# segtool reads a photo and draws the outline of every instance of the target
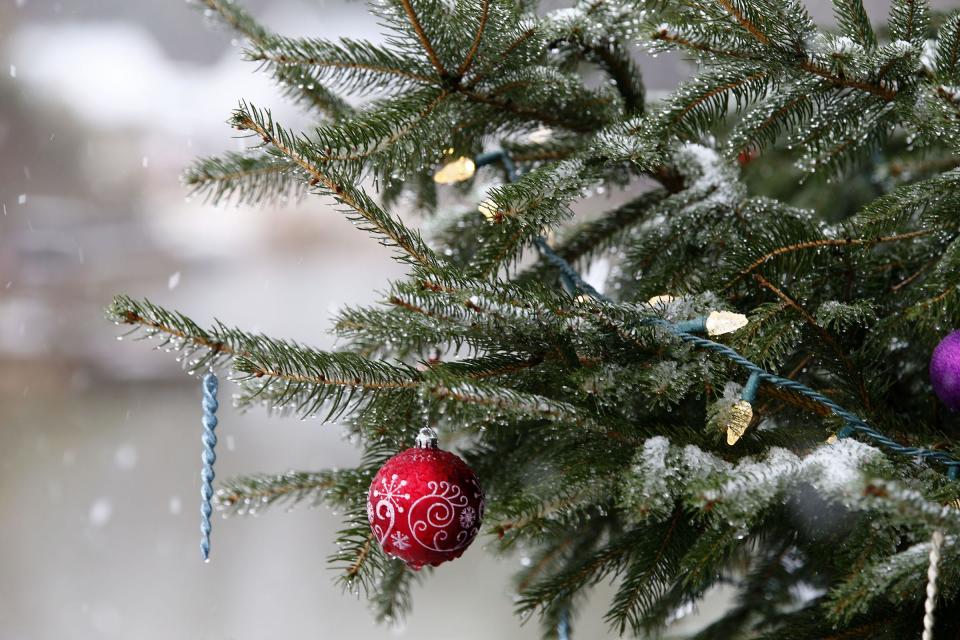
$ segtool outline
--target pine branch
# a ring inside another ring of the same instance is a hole
[[[667,195],[665,191],[658,189],[643,194],[621,206],[602,217],[590,222],[583,223],[565,232],[565,239],[558,243],[555,248],[556,253],[569,263],[574,264],[591,259],[617,242],[632,228],[648,220],[651,214],[657,210],[654,205],[660,203]],[[539,279],[552,270],[548,265],[541,263],[514,279],[521,282],[531,279]]]
[[[283,200],[288,197],[301,198],[306,189],[305,181],[300,178],[298,165],[291,161],[264,154],[259,155],[231,152],[219,157],[211,157],[198,160],[184,174],[183,181],[191,189],[191,195],[198,195],[213,204],[234,200],[239,204],[261,204]]]
[[[412,586],[422,580],[423,573],[416,573],[409,569],[402,561],[393,559],[387,562],[383,571],[383,575],[377,582],[377,588],[370,595],[374,619],[378,622],[392,623],[402,619],[412,608]]]
[[[154,348],[177,352],[180,361],[191,371],[198,371],[208,367],[222,367],[235,357],[246,352],[254,336],[225,326],[217,321],[211,330],[203,329],[185,315],[164,309],[146,300],[139,302],[125,296],[116,296],[106,311],[107,318],[118,324],[125,324],[133,327],[127,336],[142,330],[142,339],[158,338],[158,343]]]
[[[252,514],[267,507],[285,504],[290,507],[309,499],[314,507],[325,498],[325,492],[331,488],[337,480],[335,472],[299,472],[291,471],[283,474],[272,475],[268,474],[245,476],[229,480],[222,484],[216,495],[216,502],[219,510],[238,515]]]
[[[741,62],[726,65],[704,73],[693,81],[683,85],[675,92],[656,116],[668,130],[676,130],[689,137],[695,137],[720,118],[726,111],[731,96],[739,108],[766,95],[771,72],[757,65]]]
[[[426,54],[437,73],[442,78],[446,78],[448,73],[433,47],[416,13],[411,0],[398,0],[406,14]]]
[[[571,10],[559,10],[548,14],[544,28],[548,35],[550,49],[560,49],[565,43],[572,56],[598,64],[612,79],[623,101],[626,114],[630,116],[642,114],[644,110],[645,90],[640,72],[634,63],[626,45],[631,37],[630,14],[624,13],[618,5],[602,2],[582,1]]]
[[[794,299],[780,288],[774,285],[758,274],[753,274],[754,280],[759,284],[773,293],[789,307],[797,311],[800,316],[820,337],[821,341],[831,349],[835,358],[842,364],[850,378],[855,382],[861,406],[867,411],[871,411],[872,403],[862,374],[862,370],[858,368],[831,333],[817,322],[813,316]]]
[[[938,32],[937,49],[935,64],[937,73],[943,80],[950,82],[960,81],[960,12],[955,12],[942,24]]]
[[[925,0],[895,0],[891,1],[889,23],[892,39],[901,40],[912,43],[917,46],[921,46],[926,38],[926,33],[929,26],[929,9]]]
[[[535,38],[540,34],[536,28],[528,27],[517,34],[513,41],[509,42],[502,51],[500,56],[491,61],[485,68],[483,67],[462,86],[468,91],[483,83],[490,77],[495,77],[500,70],[513,59],[523,54],[525,47],[537,44]]]
[[[740,2],[735,3],[734,0],[717,0],[717,3],[744,29],[748,32],[763,45],[768,45],[770,42],[770,38],[760,30],[760,28],[744,15],[743,9],[746,8],[736,6],[744,4]]]
[[[643,548],[644,543],[650,532],[641,528],[620,534],[614,534],[606,544],[592,549],[583,549],[575,556],[569,559],[560,570],[535,582],[526,590],[522,592],[516,606],[519,614],[531,613],[538,609],[544,610],[550,607],[553,602],[569,600],[582,589],[596,584],[607,576],[616,575],[629,560],[631,553]],[[593,544],[598,544],[600,540],[595,540]]]
[[[247,376],[239,381],[245,389],[239,400],[240,405],[262,402],[281,411],[288,409],[302,416],[310,416],[324,410],[324,421],[334,420],[346,413],[365,409],[374,402],[388,403],[401,393],[422,394],[447,407],[445,411],[481,409],[480,418],[489,417],[488,410],[553,419],[576,419],[577,411],[571,404],[489,383],[484,380],[532,366],[537,360],[505,363],[503,358],[484,358],[441,364],[423,371],[404,365],[391,365],[347,352],[334,353],[311,350],[297,344],[258,337],[255,349],[235,359],[234,368]]]
[[[863,4],[863,0],[834,0],[834,15],[842,33],[866,49],[874,49],[877,45],[877,39]]]
[[[324,87],[315,79],[311,82],[298,73],[294,73],[292,69],[280,67],[274,70],[274,78],[284,89],[284,94],[299,103],[305,104],[335,119],[348,115],[353,110],[346,102]],[[210,11],[220,17],[227,25],[240,33],[256,46],[272,37],[258,22],[231,0],[202,0],[203,5]]]
[[[363,94],[380,89],[396,89],[398,81],[401,87],[434,83],[428,70],[388,49],[363,41],[344,39],[334,42],[313,38],[292,38],[270,35],[255,42],[257,48],[247,52],[248,59],[282,67],[300,67],[315,70],[320,77],[338,84],[342,89],[355,93]]]
[[[490,13],[490,0],[482,0],[482,11],[478,23],[476,34],[470,49],[466,57],[457,72],[458,77],[463,77],[470,69],[478,53],[488,21]]]
[[[303,137],[297,136],[275,124],[270,113],[261,111],[252,106],[242,105],[234,114],[233,125],[243,130],[252,131],[283,156],[296,163],[309,175],[312,186],[320,186],[326,194],[331,195],[339,202],[352,208],[364,223],[359,228],[379,236],[382,244],[400,248],[406,255],[400,259],[417,263],[429,269],[438,269],[439,260],[418,235],[412,232],[396,219],[385,212],[360,190],[349,185],[349,181],[340,177],[329,168],[322,169],[313,160],[316,151],[311,143]]]
[[[670,582],[678,576],[681,559],[693,545],[701,532],[678,510],[665,527],[661,525],[655,535],[659,540],[646,540],[635,553],[630,565],[625,570],[624,577],[605,619],[622,634],[629,628],[637,635],[641,632],[652,609],[669,588]]]
[[[873,238],[825,238],[803,242],[777,248],[767,252],[737,272],[736,276],[728,282],[727,287],[731,286],[745,276],[750,274],[760,267],[779,256],[798,251],[828,247],[869,246],[912,239],[932,234],[936,230],[930,229],[922,229],[889,236],[881,236]]]

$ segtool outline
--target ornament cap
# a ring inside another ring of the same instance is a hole
[[[425,449],[438,449],[438,434],[433,428],[425,427],[421,429],[416,437],[415,444],[416,448]]]

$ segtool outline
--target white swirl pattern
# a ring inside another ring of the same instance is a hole
[[[455,551],[468,546],[478,532],[485,505],[483,494],[476,482],[472,481],[474,498],[479,500],[476,511],[470,504],[468,497],[459,485],[446,481],[431,481],[426,484],[431,492],[413,501],[407,512],[407,522],[413,541],[404,536],[402,542],[394,530],[397,514],[402,514],[405,510],[400,501],[410,501],[411,495],[399,491],[407,485],[406,480],[400,480],[395,473],[388,484],[386,477],[381,479],[381,487],[373,490],[372,496],[378,499],[375,505],[368,502],[368,517],[376,537],[381,545],[388,541],[402,551],[415,543],[426,549],[439,552]],[[448,529],[456,521],[461,528],[451,541]],[[381,526],[380,520],[387,520],[386,527]],[[427,531],[436,531],[431,537]]]
[[[402,499],[407,500],[411,497],[409,493],[400,493],[401,489],[407,485],[407,480],[399,480],[397,474],[392,474],[389,485],[386,478],[381,478],[381,488],[375,488],[372,494],[375,498],[379,498],[376,504],[373,508],[368,500],[367,506],[368,518],[378,542],[382,545],[387,539],[394,527],[397,513],[403,513],[404,509],[398,502]],[[388,518],[389,523],[385,530],[374,520]]]
[[[431,492],[419,498],[412,504],[407,517],[412,536],[422,546],[431,550],[443,552],[456,550],[469,544],[477,530],[462,530],[457,533],[454,540],[448,542],[449,535],[445,528],[455,521],[458,509],[463,510],[469,507],[468,499],[459,486],[446,481],[431,481],[426,484]],[[430,538],[421,537],[426,531],[443,527]]]

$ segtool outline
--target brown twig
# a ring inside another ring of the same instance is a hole
[[[768,45],[770,42],[769,38],[754,24],[735,8],[729,0],[717,0],[718,3],[745,29],[759,41],[762,45]]]
[[[470,80],[464,87],[466,89],[471,89],[498,70],[504,65],[515,50],[522,44],[531,38],[537,33],[537,29],[531,28],[522,33],[501,52],[498,62],[489,68],[479,73]]]
[[[837,75],[811,61],[807,60],[800,64],[800,68],[808,72],[830,81],[834,85],[857,89],[879,97],[888,103],[897,97],[897,91],[883,86],[866,82],[844,78]]]
[[[406,239],[402,238],[380,224],[372,214],[364,208],[363,204],[351,195],[339,184],[313,164],[293,149],[274,137],[273,132],[268,131],[248,116],[244,116],[243,126],[257,133],[264,140],[272,144],[275,148],[298,164],[319,183],[323,184],[326,188],[335,193],[338,199],[355,210],[381,233],[390,239],[423,266],[429,267],[431,262],[427,257],[419,252],[417,248],[409,244]]]
[[[274,55],[264,52],[260,52],[252,57],[253,60],[259,60],[281,64],[297,64],[323,67],[349,69],[359,69],[407,78],[421,83],[432,84],[434,80],[420,74],[397,68],[378,65],[351,63],[335,60],[324,60],[313,56],[301,57],[291,56],[286,54]]]
[[[362,566],[370,552],[374,536],[372,532],[368,536],[366,542],[362,547],[354,562],[349,566],[345,572],[345,575],[348,579],[357,576],[360,572]]]
[[[479,49],[488,19],[489,13],[490,0],[483,0],[482,12],[476,34],[471,48],[462,64],[458,70],[458,76],[462,77],[468,72],[472,64]]]
[[[779,298],[789,307],[797,311],[807,324],[811,326],[820,337],[831,349],[836,357],[844,366],[849,374],[856,382],[862,404],[867,411],[871,409],[871,404],[862,373],[855,365],[831,333],[818,323],[816,319],[801,305],[784,291],[773,284],[759,274],[753,274],[754,280],[763,287],[774,293]]]
[[[778,248],[761,256],[741,271],[729,282],[723,288],[728,288],[763,264],[774,258],[785,254],[807,249],[831,246],[841,247],[850,246],[872,245],[911,239],[932,234],[934,229],[924,229],[895,235],[870,238],[858,238],[824,239],[802,242]]]
[[[932,267],[939,261],[939,257],[923,265],[912,274],[908,276],[890,288],[890,292],[896,292],[912,283]]]
[[[447,77],[447,71],[438,56],[427,36],[425,31],[416,14],[410,0],[400,0],[409,20],[431,63],[441,77]]]

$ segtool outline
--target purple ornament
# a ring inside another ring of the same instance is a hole
[[[947,335],[934,350],[930,360],[929,373],[933,388],[936,394],[945,405],[952,411],[960,411],[960,329]]]

